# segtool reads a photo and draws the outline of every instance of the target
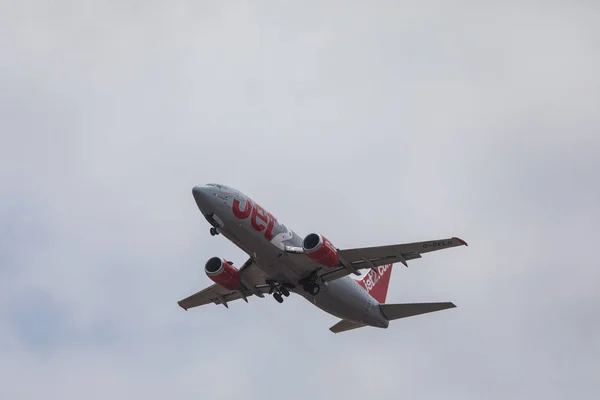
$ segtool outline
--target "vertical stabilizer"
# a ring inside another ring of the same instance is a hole
[[[369,273],[365,275],[362,279],[358,281],[363,288],[374,298],[381,304],[385,303],[386,299],[392,270],[392,264],[385,265],[376,267],[375,270],[369,270]]]

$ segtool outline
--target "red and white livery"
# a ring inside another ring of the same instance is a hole
[[[312,233],[301,237],[281,223],[274,216],[241,192],[221,184],[208,184],[194,187],[192,191],[196,204],[211,226],[210,233],[214,236],[221,234],[247,253],[249,258],[239,269],[224,257],[212,257],[205,264],[205,273],[214,284],[178,302],[181,307],[187,309],[211,303],[225,305],[239,299],[247,301],[250,296],[264,297],[270,294],[279,304],[292,293],[302,296],[312,304],[341,319],[330,330],[337,333],[366,326],[386,328],[392,320],[456,307],[450,302],[399,304],[385,304],[393,264],[400,263],[408,266],[407,262],[421,257],[425,253],[468,244],[457,237],[419,242],[382,246],[345,249],[339,249],[322,233]],[[362,269],[369,271],[361,277]]]

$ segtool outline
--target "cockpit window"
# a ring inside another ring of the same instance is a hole
[[[206,186],[215,187],[220,190],[227,191],[232,193],[236,193],[237,191],[234,189],[225,185],[212,183],[207,183]]]

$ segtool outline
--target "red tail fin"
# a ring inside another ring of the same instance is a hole
[[[381,304],[385,303],[391,275],[392,264],[380,266],[375,268],[377,272],[372,270],[359,281],[359,284],[374,298]]]

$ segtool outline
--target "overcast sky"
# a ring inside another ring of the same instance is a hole
[[[600,395],[600,268],[597,261],[600,217],[600,7],[597,1],[530,2],[314,1],[281,2],[235,1],[0,1],[0,399],[262,399],[266,398],[427,399],[597,399]],[[207,258],[223,255],[242,265],[246,255],[221,236],[213,238],[191,195],[192,186],[216,181],[242,190],[301,235],[323,232],[340,248],[387,244],[460,236],[470,245],[439,252],[394,268],[387,302],[454,301],[458,309],[392,322],[387,330],[367,328],[335,335],[327,329],[338,321],[294,294],[281,305],[269,298],[232,303],[229,310],[213,305],[184,312],[175,302],[212,283],[202,271]]]

